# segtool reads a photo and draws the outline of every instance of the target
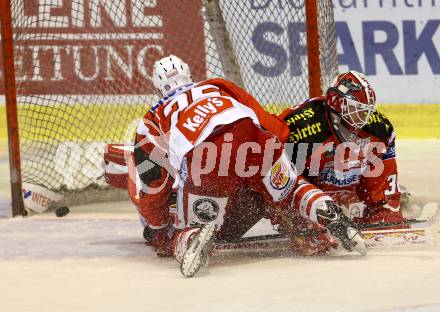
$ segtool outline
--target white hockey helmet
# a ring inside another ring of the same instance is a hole
[[[161,94],[163,96],[172,91],[186,84],[193,82],[190,70],[188,65],[178,57],[173,55],[170,55],[159,60],[154,63],[153,70],[152,80],[154,85]]]

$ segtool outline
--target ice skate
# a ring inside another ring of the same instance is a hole
[[[214,247],[214,243],[216,231],[216,225],[215,220],[201,227],[198,232],[194,234],[185,252],[181,263],[181,273],[186,277],[191,277],[195,275],[202,266],[206,265],[208,257]]]

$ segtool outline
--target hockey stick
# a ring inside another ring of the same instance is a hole
[[[401,227],[410,225],[414,224],[425,223],[426,223],[430,220],[403,220],[405,221],[397,222],[382,222],[366,224],[362,224],[358,225],[358,229],[362,230],[373,229],[384,229],[392,227]]]
[[[264,250],[283,249],[287,249],[290,241],[290,237],[282,234],[272,234],[268,235],[256,236],[249,237],[245,237],[230,241],[224,241],[220,240],[215,242],[215,250],[227,251],[228,250],[240,250],[244,249],[251,250]]]
[[[432,226],[440,220],[440,203],[438,198],[413,198],[412,203],[425,209],[427,204],[433,203],[436,204],[435,210],[429,209],[432,213],[423,220],[412,219],[399,222],[382,222],[358,225],[358,229],[362,231],[362,235],[369,249],[385,249],[397,247],[410,247],[426,245],[432,245],[434,241],[431,236]],[[272,250],[277,249],[288,250],[292,236],[281,234],[271,234],[259,236],[244,237],[231,241],[217,241],[214,249],[222,251],[241,249],[256,250]],[[295,236],[305,236],[317,234],[309,229],[308,231],[295,233]],[[412,227],[408,226],[415,225]]]
[[[235,244],[253,242],[259,241],[274,240],[282,238],[288,238],[288,235],[280,234],[270,234],[266,235],[245,237],[234,240],[228,241],[222,240],[215,242],[220,244],[224,244],[237,243]],[[360,225],[357,227],[361,230],[376,228],[382,228],[380,229],[391,227],[403,226],[420,223],[429,222],[426,220],[406,220],[402,222],[388,222],[390,223],[385,222],[373,223]],[[317,231],[309,230],[298,232],[293,235],[295,236],[305,236],[312,235],[317,233]]]
[[[403,240],[408,241],[408,237],[415,242],[417,237],[425,237],[427,234],[425,230],[431,226],[440,217],[440,208],[436,212],[432,217],[427,220],[407,220],[400,222],[382,222],[359,225],[359,229],[361,230],[364,237],[369,240],[377,241],[373,247],[373,243],[369,243],[369,248],[379,248],[380,246],[385,247],[383,242],[387,235],[401,237]],[[235,240],[227,241],[217,240],[215,250],[255,249],[257,250],[266,249],[288,248],[290,240],[293,236],[290,236],[282,234],[270,234],[258,236],[244,237]],[[428,226],[412,229],[390,229],[388,228],[405,227],[414,224],[422,224],[424,223]],[[317,234],[317,232],[313,230],[306,230],[294,234],[294,236],[307,236]],[[430,239],[429,236],[425,241],[419,240],[420,244],[425,244],[429,243]],[[401,241],[399,245],[404,245]],[[377,229],[375,231],[371,229]]]

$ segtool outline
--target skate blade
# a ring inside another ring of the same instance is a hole
[[[368,249],[365,242],[360,234],[356,229],[352,228],[349,228],[347,229],[348,235],[353,243],[353,250],[361,254],[359,255],[366,256],[367,254]]]
[[[181,265],[181,272],[184,277],[191,277],[195,275],[202,266],[206,264],[208,255],[212,250],[214,248],[214,244],[216,224],[212,222],[204,226],[197,235],[191,243],[189,247],[185,252]]]

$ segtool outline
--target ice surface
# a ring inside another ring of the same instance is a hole
[[[265,253],[263,257],[250,253],[237,253],[232,256],[218,255],[211,258],[209,268],[190,280],[182,278],[174,259],[156,257],[152,249],[143,243],[142,229],[130,203],[113,203],[71,208],[72,213],[63,218],[57,218],[51,213],[26,218],[0,219],[0,311],[10,312],[21,311],[202,311],[314,311],[429,312],[440,311],[440,245],[418,250],[392,251],[371,251],[367,257],[348,255],[307,259],[275,253]],[[434,196],[439,193],[440,185],[436,156],[440,146],[440,141],[424,142],[418,145],[413,142],[399,142],[398,147],[401,182],[416,194]],[[6,214],[3,207],[7,204],[5,199],[0,201],[0,214]]]

